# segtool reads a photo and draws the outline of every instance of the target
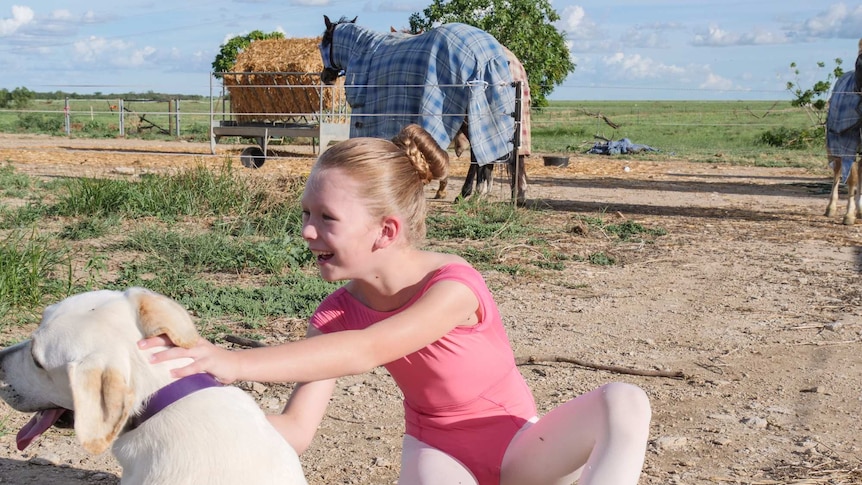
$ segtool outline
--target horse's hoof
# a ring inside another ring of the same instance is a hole
[[[855,217],[849,216],[849,215],[844,217],[843,222],[844,225],[848,225],[851,226],[855,224]]]

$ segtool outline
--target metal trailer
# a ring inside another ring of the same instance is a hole
[[[235,113],[227,108],[227,97],[224,84],[213,74],[210,78],[210,139],[211,153],[215,155],[217,142],[224,137],[237,137],[255,140],[256,145],[244,148],[239,156],[243,166],[250,168],[260,168],[268,158],[268,146],[271,139],[287,137],[292,138],[311,138],[314,153],[323,153],[331,142],[349,139],[349,109],[345,100],[330,109],[324,108],[324,91],[337,88],[319,83],[315,85],[271,85],[259,86],[267,89],[290,90],[279,93],[289,96],[306,96],[309,88],[314,89],[320,101],[316,112],[302,113],[258,113],[261,118],[281,118],[277,121],[254,121],[255,113]],[[252,73],[256,75],[306,75],[319,78],[319,73]],[[220,73],[222,77],[226,75],[244,75],[250,73]]]

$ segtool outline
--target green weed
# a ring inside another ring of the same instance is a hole
[[[605,221],[600,217],[582,216],[577,216],[575,220],[585,224],[589,227],[597,229],[609,235],[615,236],[618,240],[626,242],[651,242],[654,238],[666,235],[667,231],[662,228],[646,228],[641,224],[634,221],[628,220],[618,223],[609,223]]]
[[[217,233],[206,233],[189,235],[154,227],[137,230],[121,245],[123,249],[138,251],[145,254],[152,262],[153,267],[164,266],[185,268],[190,274],[203,271],[212,272],[240,273],[246,271],[253,273],[280,274],[285,268],[298,268],[311,261],[311,254],[307,249],[303,240],[289,235],[284,235],[280,238],[260,239],[247,239],[233,238]]]
[[[56,299],[69,294],[72,288],[71,259],[67,248],[53,244],[47,239],[33,232],[12,231],[0,239],[0,318],[17,308],[39,308],[47,299]]]
[[[149,175],[138,181],[87,178],[69,179],[65,185],[65,193],[54,206],[57,214],[67,216],[120,214],[131,218],[150,216],[170,219],[181,216],[200,216],[247,212],[263,194],[254,190],[242,179],[236,176],[231,165],[227,163],[218,170],[212,170],[199,166],[174,176],[162,175]]]
[[[428,238],[443,240],[454,239],[486,240],[500,238],[509,238],[525,231],[526,224],[524,213],[509,203],[490,203],[474,199],[469,199],[456,204],[454,214],[432,214],[427,217]]]
[[[79,240],[94,239],[106,235],[111,228],[116,227],[119,223],[119,218],[116,214],[110,216],[101,218],[97,217],[87,217],[64,226],[59,235],[60,239]]]
[[[17,173],[11,164],[6,163],[0,166],[0,194],[9,197],[24,198],[27,194],[31,186],[31,182],[30,177],[24,174]]]

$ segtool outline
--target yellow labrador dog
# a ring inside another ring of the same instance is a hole
[[[206,373],[179,379],[171,378],[170,369],[188,363],[182,360],[152,365],[148,357],[161,349],[138,350],[139,339],[165,333],[176,345],[189,346],[199,338],[188,312],[174,300],[141,288],[132,288],[124,292],[101,290],[74,295],[47,308],[31,339],[0,352],[0,397],[18,411],[37,413],[18,434],[18,447],[22,450],[70,409],[74,414],[74,431],[83,448],[97,455],[110,447],[122,468],[122,485],[238,484],[242,483],[282,485],[307,484],[296,453],[272,426],[254,400],[239,388],[221,385]]]

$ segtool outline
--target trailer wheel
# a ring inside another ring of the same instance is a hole
[[[256,169],[264,165],[265,159],[265,153],[259,146],[250,146],[243,149],[240,155],[240,161],[244,167]]]

